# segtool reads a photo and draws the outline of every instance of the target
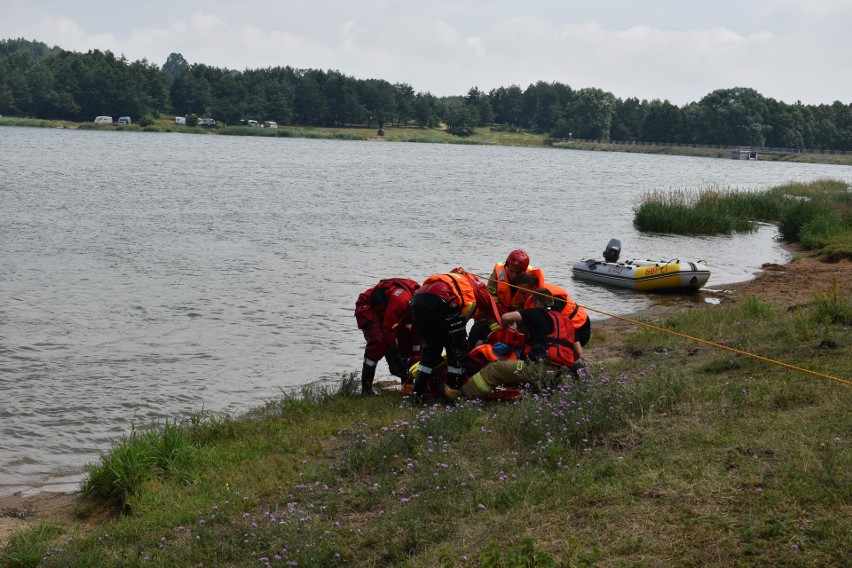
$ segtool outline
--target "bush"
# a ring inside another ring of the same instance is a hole
[[[779,236],[783,239],[789,241],[798,241],[803,227],[809,223],[817,216],[819,209],[810,201],[801,200],[795,203],[787,208],[778,224]]]
[[[820,211],[806,224],[800,229],[799,236],[799,240],[804,248],[812,250],[820,248],[826,245],[832,238],[844,232],[844,227],[840,220],[834,215],[827,211]]]
[[[825,322],[844,325],[852,325],[852,298],[843,295],[838,288],[837,282],[835,280],[831,290],[826,293],[819,293],[815,294],[815,317],[818,322]]]
[[[569,123],[566,119],[559,119],[550,134],[550,139],[568,139],[572,137],[571,127]]]

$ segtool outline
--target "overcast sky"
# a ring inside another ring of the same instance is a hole
[[[436,96],[463,95],[474,86],[486,92],[494,88],[556,81],[577,89],[592,87],[609,91],[619,98],[660,99],[684,106],[720,88],[749,87],[773,99],[809,104],[852,103],[852,0],[581,0],[531,0],[515,2],[500,0],[241,0],[151,0],[128,2],[121,0],[0,0],[0,39],[23,38],[74,51],[109,50],[130,60],[145,59],[161,67],[171,52],[181,53],[188,62],[241,70],[275,66],[335,70],[358,79],[376,78],[410,85],[418,92],[430,92]]]

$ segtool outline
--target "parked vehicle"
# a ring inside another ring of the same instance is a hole
[[[247,122],[247,126],[252,127],[258,127],[261,125],[255,120],[248,120]]]
[[[265,121],[263,125],[265,129],[266,128],[270,128],[277,129],[278,127],[277,123],[273,121]]]
[[[216,122],[214,119],[208,118],[199,118],[197,124],[198,126],[209,127],[214,127],[216,126]]]
[[[118,118],[117,125],[121,126],[122,125],[130,125],[132,124],[131,119],[129,116],[123,116]]]
[[[112,125],[113,123],[113,117],[111,116],[97,116],[94,120],[95,125],[96,124],[103,124]]]
[[[185,117],[175,116],[174,119],[174,124],[176,125],[185,126],[186,124],[186,119]]]

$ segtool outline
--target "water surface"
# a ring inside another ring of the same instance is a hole
[[[610,237],[622,240],[623,257],[705,259],[712,269],[710,288],[748,279],[766,262],[785,262],[789,257],[773,239],[775,228],[767,225],[751,235],[692,237],[639,234],[632,226],[633,208],[645,190],[709,186],[761,189],[781,183],[831,177],[852,181],[849,167],[545,149],[87,131],[0,127],[0,495],[31,488],[74,489],[84,462],[94,459],[131,428],[200,410],[241,412],[270,400],[286,388],[360,369],[364,342],[352,316],[356,295],[383,277],[401,276],[419,280],[459,265],[484,276],[513,248],[524,248],[551,281],[568,289],[582,305],[623,315],[660,299],[573,281],[570,266],[580,258],[600,255]]]

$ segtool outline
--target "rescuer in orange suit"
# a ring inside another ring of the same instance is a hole
[[[543,272],[538,268],[531,267],[528,254],[524,250],[516,249],[508,254],[504,262],[495,264],[488,281],[488,290],[493,297],[501,314],[522,308],[525,300],[524,290],[519,290],[516,283],[519,276],[523,274],[530,274],[536,277],[537,287],[544,283]],[[470,342],[472,347],[484,340],[493,329],[489,327],[488,322],[479,320],[475,322],[470,333]]]
[[[468,353],[466,323],[475,314],[488,324],[499,322],[500,314],[487,286],[474,275],[459,267],[448,273],[434,275],[426,279],[421,287],[415,292],[409,305],[415,328],[424,341],[423,355],[412,386],[412,401],[421,401],[433,372],[442,361],[442,350],[447,349],[447,385],[454,389],[460,388],[464,375],[464,361]]]
[[[554,299],[553,310],[562,313],[571,319],[575,329],[576,340],[579,344],[581,356],[583,349],[590,339],[591,331],[591,322],[585,309],[574,301],[565,289],[553,284],[545,282],[538,287],[549,290]],[[535,279],[529,275],[525,274],[518,277],[518,284],[524,292],[525,297],[524,308],[533,308],[534,297],[537,286]]]
[[[355,315],[358,326],[362,331],[367,342],[365,349],[362,370],[362,394],[368,395],[373,393],[372,387],[378,361],[385,357],[392,375],[402,378],[406,377],[411,357],[417,355],[420,349],[420,339],[413,327],[408,305],[414,293],[420,286],[416,281],[402,278],[390,278],[381,280],[373,287],[360,294],[356,302]]]

